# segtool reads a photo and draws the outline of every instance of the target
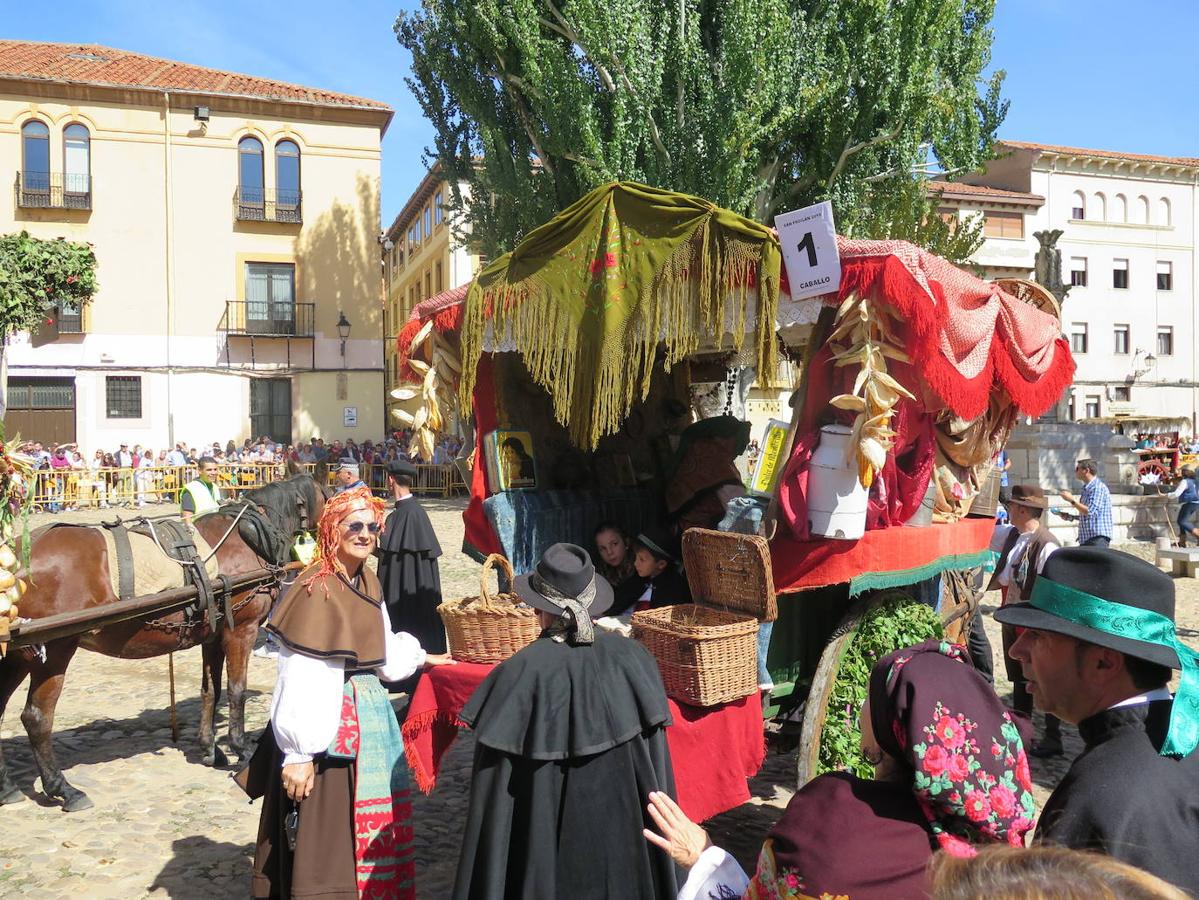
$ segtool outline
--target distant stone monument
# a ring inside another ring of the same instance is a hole
[[[1060,305],[1071,287],[1063,283],[1061,275],[1061,252],[1056,246],[1057,241],[1063,233],[1062,229],[1034,232],[1034,237],[1038,240],[1040,247],[1035,256],[1034,264],[1035,280],[1053,294]]]

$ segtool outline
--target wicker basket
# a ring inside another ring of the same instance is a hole
[[[668,696],[694,706],[712,706],[754,694],[758,688],[757,642],[758,620],[772,621],[778,614],[766,540],[760,537],[689,528],[683,539],[684,563],[695,604],[672,606],[635,613],[632,620],[633,635],[656,657]]]
[[[490,554],[484,563],[480,578],[480,596],[442,602],[437,609],[445,626],[449,651],[453,659],[464,662],[494,664],[502,662],[536,639],[542,630],[535,610],[522,604],[517,595],[501,593],[493,596],[488,589],[488,574],[496,564],[503,568],[510,584],[514,574],[508,559],[498,554]]]

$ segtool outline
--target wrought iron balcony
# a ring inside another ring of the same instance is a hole
[[[235,218],[240,221],[267,222],[291,224],[302,224],[302,192],[297,190],[271,190],[238,186],[234,196],[234,210]]]
[[[25,172],[17,171],[15,189],[16,206],[23,208],[90,210],[92,206],[91,179],[89,174]]]
[[[229,334],[257,337],[293,337],[310,338],[314,336],[315,303],[276,302],[266,301],[227,301],[222,330]]]

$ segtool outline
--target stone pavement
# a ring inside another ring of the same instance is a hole
[[[0,730],[0,741],[14,777],[27,794],[27,800],[0,809],[0,895],[46,898],[230,898],[247,896],[249,862],[260,813],[229,780],[229,770],[209,769],[199,764],[195,740],[199,708],[200,654],[198,649],[175,655],[180,741],[176,746],[169,736],[167,658],[138,661],[115,660],[80,651],[69,670],[55,725],[56,748],[67,778],[90,795],[96,807],[68,815],[40,795],[27,740],[18,718],[25,692],[15,695]],[[417,793],[414,804],[418,897],[445,898],[452,884],[468,797],[472,742],[464,733],[446,757],[435,792],[428,798]],[[770,754],[761,773],[752,782],[752,801],[709,822],[713,840],[733,852],[745,866],[752,866],[763,838],[794,791],[795,754]],[[462,501],[424,500],[445,548],[441,571],[447,597],[478,593],[478,566],[460,553]],[[265,725],[274,674],[274,661],[253,657],[249,675],[246,730],[254,734]],[[1081,746],[1072,728],[1067,730],[1067,755],[1046,765],[1033,761],[1038,803],[1042,803]],[[1197,644],[1199,579],[1179,579],[1179,615],[1184,640]],[[988,615],[987,627],[997,654],[1000,646],[998,629]],[[1010,692],[998,665],[1000,694]],[[1139,545],[1136,550],[1151,559],[1152,546]],[[145,510],[150,515],[170,510],[164,506]]]

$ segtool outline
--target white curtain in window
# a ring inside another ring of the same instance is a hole
[[[66,189],[73,191],[84,191],[88,188],[86,184],[90,169],[90,146],[88,130],[83,125],[73,124],[64,129],[64,167],[67,178]]]

